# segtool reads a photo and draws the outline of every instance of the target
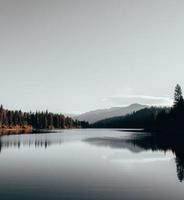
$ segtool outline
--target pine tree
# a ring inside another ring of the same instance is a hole
[[[178,84],[177,84],[175,88],[174,97],[174,107],[178,107],[179,106],[180,107],[183,103],[184,105],[184,99],[183,98],[181,86]]]

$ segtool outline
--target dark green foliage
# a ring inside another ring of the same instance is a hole
[[[154,121],[158,113],[162,111],[163,109],[164,108],[151,107],[150,108],[146,108],[132,113],[125,116],[119,117],[115,117],[103,120],[100,121],[93,124],[92,127],[99,128],[142,128],[149,127],[154,125]],[[166,107],[165,109],[167,110]]]
[[[62,128],[60,129],[67,128],[75,128],[82,127],[84,126],[85,128],[88,127],[88,123],[84,122],[75,121],[72,119],[61,114],[54,114],[50,112],[46,111],[47,112],[41,112],[31,113],[33,112],[28,113],[20,111],[12,111],[4,109],[2,105],[0,107],[0,124],[1,128],[3,126],[9,127],[18,125],[21,126],[32,125],[33,128],[39,129],[43,129]]]
[[[182,90],[179,84],[177,84],[175,88],[174,95],[174,107],[176,108],[181,106],[184,102],[182,94]]]
[[[174,97],[174,104],[170,112],[163,112],[159,113],[156,119],[155,124],[156,129],[160,131],[172,132],[175,131],[180,132],[184,130],[184,125],[183,121],[184,117],[184,101],[183,99],[181,87],[178,84],[175,88]]]
[[[100,128],[142,128],[146,130],[152,131],[167,132],[167,133],[172,132],[182,132],[184,129],[184,99],[183,99],[181,87],[178,84],[175,88],[174,97],[174,104],[172,108],[159,108],[155,107],[147,108],[141,110],[125,116],[120,117],[116,117],[107,119],[94,123],[91,127]]]

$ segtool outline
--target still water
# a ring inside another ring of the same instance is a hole
[[[165,142],[164,138],[156,138],[141,132],[136,133],[129,131],[123,131],[104,129],[101,130],[97,129],[90,130],[88,129],[84,130],[61,130],[56,133],[42,134],[1,136],[0,141],[0,199],[39,199],[88,200],[160,200],[172,199],[179,200],[184,200],[184,186],[183,182],[184,176],[184,158],[182,149],[182,145],[175,145],[169,142]]]

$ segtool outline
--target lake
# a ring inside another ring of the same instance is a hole
[[[148,133],[126,131],[122,131],[107,129],[74,129],[72,130],[59,130],[55,133],[41,134],[10,135],[0,137],[0,200],[9,199],[44,199],[88,200],[160,200],[170,199],[179,200],[184,200],[184,186],[183,182],[184,176],[184,154],[182,142],[176,143],[171,139],[167,141],[162,137],[152,136]]]

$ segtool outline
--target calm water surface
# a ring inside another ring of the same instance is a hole
[[[184,186],[183,182],[184,176],[184,158],[181,146],[173,145],[168,142],[163,144],[163,138],[152,138],[149,134],[141,133],[134,133],[129,131],[105,130],[86,130],[62,130],[57,133],[29,135],[21,135],[1,136],[0,141],[0,199],[48,199],[95,200],[153,200],[164,200],[169,199],[180,200],[184,200]]]

